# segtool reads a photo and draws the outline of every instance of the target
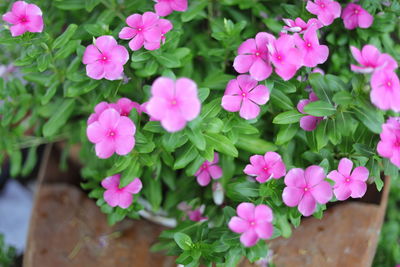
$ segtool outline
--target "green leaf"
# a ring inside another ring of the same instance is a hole
[[[44,105],[45,105],[52,99],[56,92],[59,85],[59,83],[52,83],[47,89],[45,94],[41,99],[41,104]]]
[[[102,1],[100,0],[85,0],[85,7],[88,12],[90,12]]]
[[[327,134],[328,124],[328,120],[323,120],[318,126],[316,130],[315,131],[315,139],[317,143],[317,150],[319,151],[328,144],[328,140],[330,140],[327,138],[328,132]]]
[[[297,124],[288,124],[286,125],[282,125],[277,135],[276,142],[277,145],[281,145],[286,143],[293,139],[293,138],[296,134],[299,128],[299,125]]]
[[[250,198],[255,198],[259,196],[259,187],[256,183],[247,181],[243,181],[241,182],[232,182],[228,183],[226,190],[226,193],[228,198],[233,200],[234,201],[249,201]]]
[[[359,101],[359,105],[357,107],[353,107],[356,118],[362,123],[369,129],[373,132],[377,134],[381,133],[381,126],[384,122],[384,118],[382,112],[373,107],[372,105],[364,101]]]
[[[302,114],[295,110],[291,110],[279,114],[273,119],[273,123],[276,124],[289,124],[299,122],[302,116],[303,118],[304,114]]]
[[[271,93],[271,101],[273,105],[279,107],[284,110],[292,110],[293,108],[293,104],[290,98],[284,94],[284,93],[279,90],[277,90],[274,88]]]
[[[198,153],[196,149],[193,145],[187,145],[180,151],[179,152],[177,157],[173,168],[176,170],[177,169],[181,169],[185,167],[191,162],[198,156]]]
[[[142,129],[153,133],[161,133],[165,131],[160,124],[160,122],[158,121],[148,121]]]
[[[84,9],[85,7],[85,2],[81,0],[56,0],[55,2],[54,0],[54,5],[58,8],[64,10],[75,10]]]
[[[181,63],[179,59],[175,56],[171,54],[165,53],[162,54],[153,52],[152,54],[161,65],[167,68],[177,68],[181,66]]]
[[[121,176],[121,180],[119,186],[119,188],[122,188],[126,186],[131,183],[134,179],[140,177],[142,172],[142,167],[141,167],[137,158],[131,158],[130,162],[130,166],[122,172]]]
[[[273,151],[277,150],[277,149],[276,145],[272,143],[250,135],[239,135],[239,138],[236,144],[237,147],[246,151],[256,154],[264,154],[268,151]]]
[[[354,102],[354,98],[353,97],[349,92],[345,91],[340,91],[333,96],[333,100],[336,104],[341,105],[348,105],[353,103]]]
[[[43,129],[43,133],[44,137],[50,137],[55,135],[59,130],[65,124],[72,113],[75,105],[75,100],[71,99],[69,99],[64,101],[48,121],[44,124]]]
[[[144,184],[142,189],[145,196],[152,206],[152,210],[157,211],[160,207],[161,202],[162,204],[162,184],[159,179],[158,181],[152,177],[150,177],[144,181],[142,180]]]
[[[195,145],[197,149],[201,150],[205,150],[206,146],[206,143],[205,138],[203,134],[199,128],[194,128],[196,129],[186,129],[185,132],[187,135],[190,141]]]
[[[288,94],[288,93],[292,93],[296,92],[296,87],[291,82],[287,81],[276,80],[275,82],[274,80],[274,89],[277,89],[282,92]]]
[[[63,34],[62,34],[56,39],[55,40],[53,44],[53,49],[57,49],[62,47],[66,45],[70,39],[71,39],[78,27],[76,24],[70,24]]]
[[[235,157],[239,156],[238,155],[238,152],[231,140],[224,136],[220,134],[210,133],[205,133],[204,135],[208,144],[209,144],[213,147],[219,152]]]
[[[335,114],[336,110],[330,103],[323,101],[314,101],[316,102],[311,102],[304,107],[304,111],[309,114],[315,116],[319,117],[328,116]]]
[[[21,170],[22,160],[22,155],[21,150],[17,149],[14,149],[10,155],[10,163],[11,168],[10,169],[10,173],[11,177],[15,177],[19,174]]]
[[[77,48],[80,44],[81,41],[79,40],[72,40],[74,41],[70,41],[64,46],[55,53],[54,59],[63,59],[71,55]]]
[[[363,156],[369,157],[369,158],[374,156],[375,155],[375,151],[368,146],[364,144],[356,143],[358,144],[354,144],[353,147],[356,152]]]
[[[193,244],[192,240],[191,240],[190,236],[187,235],[183,233],[179,233],[179,232],[174,234],[174,239],[178,246],[183,250],[189,250],[192,248]]]
[[[43,72],[44,71],[49,67],[51,60],[51,55],[49,53],[45,53],[38,57],[37,62],[39,72]]]
[[[207,6],[208,2],[207,0],[200,0],[191,2],[190,3],[188,10],[183,13],[182,14],[181,19],[182,17],[182,22],[188,22],[200,15],[200,14],[206,6]]]

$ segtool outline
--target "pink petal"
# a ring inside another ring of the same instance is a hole
[[[166,115],[165,110],[169,109],[169,104],[165,98],[157,97],[152,97],[149,101],[146,107],[147,113],[153,118],[157,120],[162,120]]]
[[[264,222],[257,222],[257,224],[255,228],[255,230],[259,238],[266,239],[270,238],[273,234],[273,228],[272,223],[263,221]]]
[[[212,165],[214,166],[210,166],[209,169],[208,168],[210,174],[213,179],[218,179],[222,177],[223,173],[222,169],[220,169],[222,168],[216,165]]]
[[[107,204],[112,207],[116,207],[118,205],[119,201],[119,195],[117,191],[113,190],[106,190],[104,193],[103,197]]]
[[[312,188],[311,188],[310,192],[316,201],[321,204],[325,204],[331,200],[333,195],[331,185],[327,182],[325,181],[323,181],[321,182]]]
[[[248,94],[249,99],[256,103],[256,104],[261,105],[266,104],[269,99],[270,95],[269,90],[266,86],[262,85],[258,85],[251,91]]]
[[[260,81],[264,80],[270,76],[272,72],[272,68],[270,64],[268,64],[260,58],[257,58],[252,65],[249,71],[251,77],[258,81]]]
[[[124,209],[128,208],[132,203],[133,202],[133,198],[132,194],[123,192],[122,192],[120,193],[119,194],[119,202],[118,206]]]
[[[44,27],[44,24],[43,19],[41,15],[30,15],[28,19],[29,19],[29,22],[26,27],[27,27],[28,31],[33,32],[42,32]]]
[[[124,135],[128,136],[132,136],[135,134],[136,128],[134,124],[131,119],[125,116],[121,116],[119,119],[118,124],[116,130],[117,131],[119,136],[124,136]]]
[[[237,206],[237,213],[239,217],[248,221],[254,220],[254,217],[255,207],[253,203],[243,202]]]
[[[24,1],[18,1],[14,3],[12,7],[12,12],[17,16],[22,16],[27,14],[26,10],[27,12],[28,3],[27,3]]]
[[[89,45],[85,50],[82,60],[83,65],[84,64],[88,64],[96,62],[102,55],[97,48],[93,45]]]
[[[304,114],[305,114],[304,109],[305,106],[310,103],[310,100],[306,99],[302,99],[304,100],[300,100],[297,105],[297,107],[298,111]]]
[[[241,89],[241,91],[247,93],[251,91],[251,90],[257,86],[258,82],[251,77],[252,76],[246,75],[239,75],[237,78],[237,80],[238,84]]]
[[[98,37],[95,42],[95,46],[102,52],[111,51],[117,44],[116,40],[111,36],[100,36],[102,37]]]
[[[188,6],[188,1],[186,0],[175,0],[171,2],[170,3],[170,4],[173,10],[177,11],[181,11],[182,12],[187,10]]]
[[[359,14],[358,19],[358,23],[360,28],[369,28],[372,24],[374,19],[372,15],[367,12],[367,11],[364,10]]]
[[[359,166],[354,169],[351,175],[351,179],[352,178],[356,180],[363,181],[363,182],[367,181],[369,176],[369,172],[368,169],[362,166]]]
[[[165,116],[161,121],[162,126],[168,131],[170,132],[174,132],[182,130],[186,125],[186,121],[187,122],[181,113],[173,110],[166,110],[165,112]]]
[[[316,206],[316,202],[314,198],[311,193],[305,193],[299,204],[298,209],[302,215],[306,216],[310,216],[311,215],[315,212]]]
[[[345,181],[345,177],[339,172],[335,170],[333,171],[331,171],[327,176],[327,177],[335,182],[335,186],[337,186],[341,184]]]
[[[371,45],[365,45],[362,50],[362,55],[366,62],[366,63],[374,65],[377,65],[380,56],[380,52],[375,46]]]
[[[245,174],[249,175],[254,176],[258,175],[258,170],[252,165],[248,164],[243,171]]]
[[[42,11],[41,10],[37,5],[33,4],[28,4],[26,9],[30,11],[26,13],[30,13],[27,15],[37,16],[42,15]]]
[[[380,141],[377,146],[377,151],[380,156],[385,157],[391,157],[393,153],[393,144],[388,142],[382,141]]]
[[[264,167],[265,163],[265,160],[263,156],[259,155],[254,155],[250,157],[250,161],[253,166],[257,168],[261,168]]]
[[[252,39],[248,39],[241,44],[238,49],[238,53],[239,55],[248,54],[254,54],[257,48],[256,45],[255,39],[251,38]]]
[[[161,33],[165,34],[166,33],[173,29],[173,24],[167,19],[159,19],[158,24],[159,27],[161,31]]]
[[[169,3],[165,1],[161,1],[156,4],[155,5],[154,7],[157,14],[157,15],[162,16],[166,16],[172,13],[173,11]]]
[[[234,232],[239,234],[244,232],[250,228],[248,221],[236,216],[235,216],[231,218],[228,224],[228,227]]]
[[[236,112],[240,110],[241,105],[243,98],[242,96],[236,96],[226,95],[222,97],[222,102],[221,104],[224,109],[231,112]]]
[[[11,35],[14,37],[19,36],[23,34],[27,31],[28,31],[27,27],[23,24],[17,24],[10,27],[10,29]]]
[[[242,94],[242,90],[240,89],[239,84],[237,79],[233,79],[228,82],[224,95],[240,95]]]
[[[98,143],[103,140],[106,136],[107,132],[107,130],[103,128],[99,122],[96,121],[92,123],[87,127],[87,135],[90,142],[94,143]]]
[[[392,163],[399,168],[400,168],[400,152],[399,148],[396,148],[393,152],[392,156],[390,158],[391,163]]]
[[[183,117],[188,121],[191,121],[199,115],[200,111],[201,104],[197,94],[197,86],[195,82],[190,79],[186,78],[181,78],[176,81],[175,86],[175,94],[178,100]]]
[[[175,93],[175,83],[172,79],[164,77],[160,77],[155,80],[152,85],[151,92],[153,96],[161,97],[166,99],[170,99],[174,97]],[[192,90],[194,89],[189,89]]]
[[[260,32],[256,34],[255,40],[258,51],[265,52],[267,51],[267,45],[270,41],[271,42],[275,41],[275,37],[272,35],[268,33],[264,32]]]
[[[319,6],[312,2],[313,1],[308,1],[306,7],[307,11],[308,11],[312,14],[317,15],[320,11],[320,10]]]
[[[105,139],[100,142],[96,144],[95,148],[96,152],[96,154],[98,157],[103,159],[111,157],[115,151],[115,146],[113,142],[107,139]]]
[[[255,219],[257,221],[263,221],[272,222],[273,218],[273,213],[271,208],[266,205],[262,204],[256,206],[254,213]]]
[[[308,131],[314,131],[317,126],[319,122],[318,118],[310,115],[309,116],[305,116],[300,119],[300,126],[303,130]]]
[[[133,136],[125,135],[123,135],[116,138],[115,139],[115,152],[119,155],[126,155],[131,152],[135,144],[135,140]]]
[[[162,35],[160,28],[155,26],[145,31],[143,34],[145,41],[145,42],[154,43],[159,43],[161,40],[161,33]]]
[[[130,27],[123,27],[119,33],[119,38],[122,39],[126,40],[131,39],[137,34],[137,30],[134,29]]]
[[[127,25],[128,25],[133,28],[137,28],[142,26],[143,24],[142,19],[142,15],[138,14],[134,14],[127,17],[126,21]]]
[[[359,64],[364,65],[365,65],[365,63],[360,50],[357,48],[353,46],[350,46],[350,49],[352,54],[354,58]]]
[[[3,20],[11,24],[17,24],[18,22],[18,17],[11,12],[6,12],[8,13],[5,13],[2,17]]]
[[[120,175],[117,174],[106,178],[102,180],[101,185],[106,189],[118,189],[120,181]]]
[[[153,26],[158,23],[158,15],[152,12],[146,12],[142,15],[143,25],[147,28]]]
[[[259,106],[250,100],[246,98],[244,98],[242,102],[242,105],[239,113],[241,117],[247,120],[255,119],[259,114],[260,113],[260,109]]]
[[[353,167],[353,165],[352,161],[346,158],[342,158],[339,163],[338,170],[341,174],[345,176],[345,177],[350,176],[351,171]]]
[[[214,157],[212,162],[210,163],[213,164],[217,164],[219,161],[219,154],[216,152],[214,152]]]
[[[140,179],[139,178],[135,178],[134,180],[125,187],[123,188],[125,192],[131,193],[132,194],[136,194],[140,192],[142,188],[142,183]]]
[[[358,25],[358,19],[357,15],[352,15],[350,16],[349,16],[345,18],[343,18],[343,21],[345,28],[350,30],[355,29]]]
[[[316,56],[317,64],[323,64],[327,59],[329,55],[329,50],[327,46],[325,45],[320,45],[314,50],[316,50],[314,55]],[[315,67],[314,65],[313,67]]]
[[[130,46],[131,50],[136,51],[140,49],[143,45],[144,43],[144,39],[143,34],[137,34],[129,43],[129,48]]]
[[[305,173],[303,169],[297,168],[293,168],[287,173],[284,179],[284,182],[287,186],[292,187],[302,188],[306,186],[306,182],[304,177]]]
[[[202,171],[197,177],[197,181],[199,185],[204,186],[206,186],[210,183],[211,179],[211,178],[208,172],[206,171]]]
[[[286,81],[291,79],[296,73],[298,68],[294,65],[289,64],[283,65],[285,66],[275,68],[275,72],[284,80]],[[301,58],[300,56],[299,58]]]
[[[86,65],[86,70],[87,76],[93,79],[99,80],[103,78],[105,74],[104,71],[104,65],[98,62],[94,62]]]
[[[351,193],[350,187],[348,186],[349,185],[344,183],[334,189],[334,193],[337,199],[341,201],[348,199],[350,197]]]
[[[116,109],[109,108],[102,112],[98,120],[102,127],[108,130],[114,130],[114,129],[118,124],[121,117],[118,111],[114,110]]]
[[[304,193],[304,190],[294,187],[289,186],[284,188],[282,196],[283,201],[287,206],[292,207],[297,206],[302,198]]]
[[[366,192],[367,188],[367,186],[365,182],[357,180],[355,180],[350,183],[351,195],[352,198],[360,198],[364,196]]]
[[[123,65],[116,63],[109,62],[109,63],[104,65],[104,78],[108,80],[114,80],[121,79],[124,71]]]
[[[234,60],[233,66],[235,70],[239,73],[247,73],[250,69],[255,59],[253,55],[241,54],[237,56],[236,56]]]
[[[304,175],[307,185],[312,187],[318,184],[325,179],[326,176],[323,168],[319,166],[314,165],[307,168]]]
[[[322,12],[318,14],[318,20],[321,21],[322,24],[326,26],[331,25],[334,20],[334,15],[330,13],[326,12]]]
[[[246,247],[250,247],[255,245],[258,241],[258,236],[254,229],[249,229],[241,235],[240,240],[242,244]]]

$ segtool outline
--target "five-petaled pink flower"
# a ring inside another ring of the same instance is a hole
[[[382,131],[380,134],[380,140],[377,147],[377,151],[381,157],[389,158],[391,162],[395,165],[400,168],[400,117],[394,117],[388,119],[386,123],[382,125]]]
[[[365,45],[361,51],[357,48],[353,46],[350,47],[352,55],[355,59],[361,66],[358,66],[351,64],[351,70],[355,72],[362,73],[371,73],[377,70],[383,69],[390,70],[395,70],[398,66],[397,62],[390,55],[385,53],[381,53],[377,48],[371,45]]]
[[[257,81],[248,75],[239,75],[236,79],[230,80],[226,88],[224,95],[222,99],[222,107],[226,110],[231,112],[235,112],[239,111],[240,116],[246,120],[250,120],[255,118],[259,115],[260,111],[259,105],[265,104],[269,99],[269,90],[266,86],[262,85],[257,85]]]
[[[307,67],[315,67],[316,65],[324,63],[327,59],[329,54],[329,48],[325,45],[320,45],[319,42],[317,32],[317,26],[312,26],[303,34],[303,39],[297,34],[294,35],[296,45],[298,49],[302,52],[303,56],[303,65]]]
[[[351,30],[357,28],[355,27],[365,28],[369,28],[372,24],[374,19],[372,15],[370,14],[364,9],[359,5],[353,3],[349,3],[344,9],[341,16],[343,20],[346,29],[347,29]]]
[[[284,81],[291,79],[295,74],[302,64],[302,52],[295,47],[294,38],[287,34],[283,34],[276,40],[271,40],[267,45],[269,52],[270,56],[270,60],[275,67],[275,71]]]
[[[121,116],[129,116],[130,112],[134,107],[140,115],[142,111],[142,109],[141,105],[127,98],[121,98],[116,102],[118,103],[108,103],[103,101],[103,102],[98,103],[95,107],[95,113],[92,113],[89,117],[87,123],[88,125],[98,120],[99,117],[103,111],[109,108],[112,108],[119,112]]]
[[[371,79],[371,85],[372,89],[370,93],[371,102],[376,106],[382,110],[386,110],[390,109],[396,112],[400,112],[400,82],[398,77],[394,71],[385,69],[380,69],[382,70],[375,71]]]
[[[195,82],[187,78],[181,78],[175,81],[166,77],[160,77],[154,81],[151,90],[152,95],[146,107],[147,113],[154,119],[160,121],[162,126],[169,132],[175,132],[181,130],[185,127],[187,122],[193,120],[199,115],[201,107],[201,103],[198,97],[197,86]]]
[[[87,75],[91,78],[98,80],[104,78],[110,80],[114,80],[122,78],[123,72],[124,71],[123,66],[128,61],[129,57],[128,51],[124,46],[118,45],[114,37],[110,36],[101,36],[95,40],[94,44],[87,47],[84,53],[82,62],[86,65],[86,69]]]
[[[341,7],[339,3],[335,1],[329,0],[314,0],[314,2],[310,1],[307,2],[306,9],[311,13],[315,15],[317,15],[318,19],[322,24],[326,26],[331,24],[334,20],[335,19],[340,17],[341,11]]]
[[[264,156],[258,155],[254,155],[250,157],[250,164],[245,167],[244,171],[247,175],[256,176],[256,180],[261,183],[265,183],[267,181],[272,178],[277,179],[283,177],[286,173],[286,167],[281,157],[278,153],[272,152],[267,152]]]
[[[143,45],[146,50],[155,50],[160,48],[160,44],[162,36],[160,27],[158,26],[159,20],[159,16],[152,12],[146,12],[142,15],[138,14],[134,14],[130,16],[126,19],[126,22],[129,27],[123,27],[119,34],[119,38],[127,40],[133,39],[129,43],[129,47],[134,51],[139,50]]]
[[[186,0],[155,0],[156,3],[154,8],[158,16],[166,16],[170,14],[174,11],[178,11],[183,12],[187,10],[188,6],[188,1]]]
[[[217,165],[219,161],[219,157],[218,153],[214,153],[214,158],[212,162],[208,161],[206,161],[203,163],[195,174],[197,178],[197,182],[202,186],[206,186],[210,183],[211,179],[211,178],[216,179],[218,179],[222,177],[223,172],[220,166]]]
[[[237,206],[237,216],[232,217],[229,222],[228,225],[231,230],[236,233],[241,234],[240,239],[241,242],[244,246],[249,247],[253,246],[261,239],[267,239],[271,237],[273,233],[273,227],[272,223],[273,217],[273,213],[270,207],[266,205],[262,204],[256,206],[252,203],[243,202]]]
[[[314,165],[309,167],[305,170],[298,168],[291,169],[284,178],[284,181],[287,187],[284,188],[282,197],[285,204],[290,207],[298,206],[298,210],[305,216],[310,216],[316,211],[316,203],[325,204],[333,197],[331,184],[324,180],[326,176],[322,167]]]
[[[300,126],[303,130],[308,131],[314,131],[317,126],[323,118],[324,117],[317,117],[310,115],[305,115],[307,116],[303,116],[300,120]],[[316,96],[314,92],[309,93],[309,99],[304,99],[300,100],[297,106],[298,111],[304,114],[308,114],[304,112],[304,107],[311,102],[314,102],[319,100],[317,96]]]
[[[253,38],[249,39],[242,43],[238,49],[238,56],[235,58],[233,66],[238,73],[245,73],[249,72],[252,78],[258,81],[264,80],[270,76],[272,72],[272,68],[269,61],[268,51],[267,47],[267,43],[274,38],[272,35],[265,32],[261,32],[256,35],[255,39]]]
[[[87,134],[89,141],[95,144],[96,155],[100,158],[108,158],[113,155],[114,152],[120,155],[126,155],[132,150],[135,144],[135,140],[134,136],[136,128],[131,119],[125,116],[121,116],[118,111],[112,108],[108,108],[101,113],[98,120],[87,126]]]
[[[136,178],[130,183],[126,186],[122,188],[119,187],[120,183],[120,174],[117,174],[106,178],[101,182],[102,186],[106,189],[103,196],[106,203],[112,207],[118,206],[124,209],[128,208],[132,204],[133,200],[133,194],[137,194],[141,191],[142,187],[142,183],[140,179]]]
[[[366,182],[368,178],[369,174],[368,169],[362,166],[358,166],[352,171],[353,166],[353,162],[346,158],[342,158],[339,163],[338,170],[331,171],[327,176],[327,177],[335,182],[334,189],[334,193],[337,199],[342,201],[347,199],[351,196],[353,198],[361,198],[366,193],[367,187]]]
[[[2,16],[3,20],[13,25],[9,28],[13,37],[21,35],[27,32],[37,33],[43,31],[44,25],[41,8],[34,4],[29,4],[24,1],[18,1],[13,4],[11,11],[6,13]]]
[[[288,26],[283,26],[283,32],[290,32],[303,34],[308,28],[312,26],[316,26],[317,28],[318,29],[324,26],[322,24],[318,19],[313,18],[309,19],[307,23],[303,20],[300,18],[296,18],[295,20],[289,19],[283,19],[284,23]]]

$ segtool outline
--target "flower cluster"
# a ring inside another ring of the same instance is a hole
[[[142,183],[140,179],[136,178],[130,183],[124,187],[120,188],[120,183],[121,175],[117,174],[106,178],[100,184],[106,189],[104,193],[104,199],[109,206],[114,207],[118,206],[121,208],[126,209],[132,204],[133,200],[133,194],[137,194],[141,191],[142,187]]]

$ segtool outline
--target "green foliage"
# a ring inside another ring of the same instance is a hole
[[[16,255],[16,252],[15,248],[6,245],[4,241],[4,237],[1,233],[0,235],[0,266],[8,267],[9,266],[13,266]]]

